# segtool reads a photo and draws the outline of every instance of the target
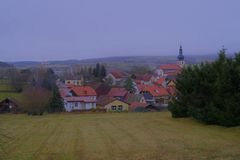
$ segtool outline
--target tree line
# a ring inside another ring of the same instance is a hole
[[[219,52],[217,60],[211,63],[202,63],[199,65],[189,66],[183,69],[176,82],[176,96],[170,104],[168,109],[172,112],[172,117],[192,117],[207,124],[214,124],[226,126],[233,126],[240,125],[240,58],[240,53],[235,54],[234,58],[227,58],[225,52],[225,48]]]

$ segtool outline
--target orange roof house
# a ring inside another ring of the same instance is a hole
[[[64,101],[64,106],[66,111],[70,112],[74,110],[86,110],[95,109],[96,107],[96,97],[97,95],[95,91],[92,87],[88,86],[75,86],[69,89],[71,90],[67,93],[64,91],[60,91],[61,96],[65,96],[63,97]]]
[[[156,86],[157,85],[137,85],[138,87],[138,91],[139,89],[140,93],[149,93],[154,97],[155,101],[155,103],[167,104],[169,101],[170,96],[168,92],[165,88]]]
[[[88,86],[79,86],[77,87],[72,87],[71,90],[76,96],[96,96],[97,95],[95,91],[92,87]]]

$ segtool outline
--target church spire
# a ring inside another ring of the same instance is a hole
[[[182,46],[181,44],[180,46],[178,58],[179,61],[183,61],[184,59]]]
[[[185,63],[184,58],[182,45],[180,45],[179,52],[179,54],[177,58],[178,58],[177,64],[181,66],[182,67],[183,67]]]

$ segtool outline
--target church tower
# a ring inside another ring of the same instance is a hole
[[[183,52],[182,45],[180,45],[179,54],[177,58],[178,58],[177,64],[182,67],[184,67],[185,64]]]

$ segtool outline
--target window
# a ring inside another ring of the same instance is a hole
[[[113,106],[111,107],[114,112],[116,110],[116,106]]]
[[[78,107],[78,103],[76,101],[75,103],[75,107]]]
[[[118,111],[122,111],[123,110],[123,106],[121,105],[118,106]]]

